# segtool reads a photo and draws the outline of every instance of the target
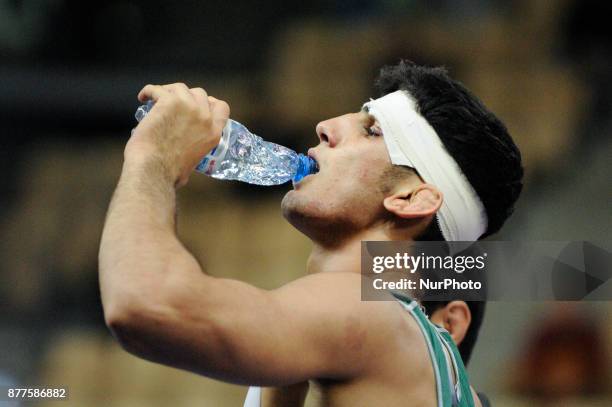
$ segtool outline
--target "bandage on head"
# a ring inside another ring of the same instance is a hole
[[[364,104],[364,108],[379,122],[392,164],[413,167],[424,181],[437,187],[443,193],[443,202],[437,214],[440,229],[446,241],[474,241],[484,234],[487,228],[487,217],[485,208],[477,194],[454,159],[448,152],[434,129],[418,112],[416,102],[407,91],[399,90]]]

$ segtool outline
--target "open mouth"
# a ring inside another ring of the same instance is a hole
[[[311,152],[309,151],[308,155],[307,155],[310,160],[310,166],[309,170],[305,176],[306,177],[316,175],[320,170],[320,166],[316,156]]]

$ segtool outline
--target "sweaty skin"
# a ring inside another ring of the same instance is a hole
[[[136,129],[125,147],[122,173],[108,211],[99,252],[100,287],[106,322],[125,350],[146,359],[232,383],[264,386],[263,406],[301,406],[310,383],[320,406],[436,406],[434,374],[423,336],[413,319],[396,300],[361,302],[360,275],[360,240],[408,240],[426,227],[441,203],[442,196],[433,186],[423,183],[416,175],[398,183],[392,190],[381,189],[378,181],[390,164],[385,145],[372,117],[364,112],[352,113],[320,123],[316,128],[320,143],[309,152],[319,163],[320,171],[297,184],[282,200],[283,215],[314,242],[305,276],[273,291],[265,291],[240,281],[208,276],[176,236],[176,190],[185,185],[199,160],[217,144],[230,111],[228,104],[208,96],[203,89],[174,84],[162,86],[147,85],[139,94],[140,101],[154,100],[156,105]],[[441,321],[458,343],[465,333],[465,317],[449,311]],[[402,218],[401,227],[389,218]]]

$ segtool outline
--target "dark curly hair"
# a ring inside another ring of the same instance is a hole
[[[399,90],[406,90],[415,99],[418,111],[436,131],[446,149],[455,160],[482,201],[488,217],[488,227],[482,238],[497,232],[512,213],[517,199],[522,189],[523,170],[520,152],[510,136],[504,124],[484,106],[482,102],[459,82],[451,78],[445,68],[421,66],[409,61],[403,60],[396,65],[383,67],[375,84],[380,96]],[[428,240],[443,240],[440,233],[436,236],[429,236]],[[433,226],[437,226],[437,222],[432,222]]]

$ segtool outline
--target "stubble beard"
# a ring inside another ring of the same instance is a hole
[[[291,191],[284,196],[281,204],[282,212],[286,220],[299,231],[308,237],[315,243],[331,248],[338,247],[351,237],[358,233],[364,228],[363,221],[354,216],[355,208],[345,207],[320,200],[314,200],[306,201],[298,198]]]

